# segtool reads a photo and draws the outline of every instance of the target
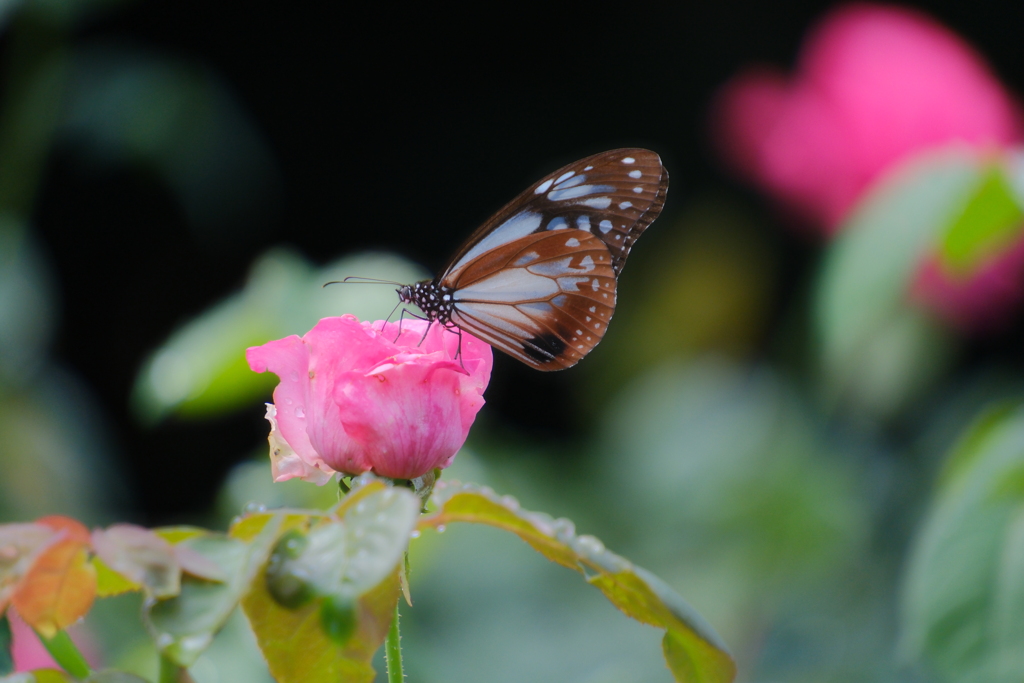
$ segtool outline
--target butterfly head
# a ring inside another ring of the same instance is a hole
[[[414,304],[424,312],[429,320],[445,323],[450,321],[453,308],[453,290],[439,285],[434,281],[426,280],[410,285],[404,285],[397,290],[398,295],[401,302]]]

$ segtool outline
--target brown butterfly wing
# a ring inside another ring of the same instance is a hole
[[[485,253],[457,271],[458,277],[445,281],[445,286],[454,288],[452,321],[462,329],[484,340],[530,366],[542,370],[559,370],[573,366],[600,341],[614,312],[616,297],[616,277],[612,255],[603,241],[590,232],[579,230],[559,230],[530,234]]]
[[[438,278],[440,285],[459,280],[459,272],[485,253],[531,234],[564,229],[577,229],[589,231],[606,246],[611,258],[611,266],[616,276],[620,273],[631,248],[639,236],[659,215],[664,205],[668,186],[668,174],[657,153],[639,148],[625,148],[600,153],[567,165],[537,181],[490,218],[467,240]]]

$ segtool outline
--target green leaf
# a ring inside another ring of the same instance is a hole
[[[144,620],[159,649],[178,666],[187,667],[193,664],[227,620],[262,568],[280,532],[283,519],[278,515],[270,519],[256,536],[248,542],[216,534],[210,534],[190,537],[182,542],[220,567],[226,580],[222,582],[203,580],[186,576],[182,578],[180,594],[170,599],[146,602]]]
[[[112,569],[97,556],[93,556],[90,561],[96,569],[97,587],[97,597],[111,597],[130,592],[141,590],[142,586],[129,580]]]
[[[514,533],[549,560],[580,572],[626,615],[644,623],[667,630],[663,644],[666,661],[676,681],[691,683],[728,683],[735,678],[735,665],[724,644],[708,623],[664,582],[648,572],[606,549],[600,541],[592,536],[576,534],[572,523],[564,519],[555,520],[545,514],[521,510],[516,501],[508,497],[498,498],[489,488],[472,485],[455,485],[441,482],[434,495],[435,512],[420,519],[419,527],[441,529],[451,522],[469,522],[489,525]]]
[[[16,673],[8,676],[0,677],[0,683],[75,683],[73,678],[64,672],[53,669],[39,669],[31,672]]]
[[[951,223],[963,214],[985,171],[977,157],[958,149],[925,155],[904,166],[898,174],[870,193],[843,227],[828,251],[817,286],[814,314],[823,367],[833,395],[885,414],[893,412],[926,384],[944,361],[950,343],[941,328],[913,308],[909,301],[910,287],[925,256],[938,246]]]
[[[0,615],[0,675],[5,675],[13,672],[14,668],[12,652],[13,640],[13,636],[9,620],[5,614]]]
[[[954,274],[965,275],[970,273],[990,257],[1009,246],[1013,241],[1019,238],[1024,227],[1024,215],[1018,202],[1017,194],[1011,185],[1001,160],[994,160],[989,162],[982,179],[962,212],[949,228],[941,245],[940,252],[943,262]]]
[[[253,264],[244,290],[229,296],[175,332],[165,343],[150,356],[136,379],[132,398],[135,411],[146,421],[156,421],[172,413],[187,417],[198,417],[233,410],[269,396],[278,379],[271,373],[253,373],[245,360],[245,348],[292,334],[304,335],[321,317],[351,313],[364,320],[385,316],[395,303],[394,291],[386,288],[339,286],[324,288],[323,284],[354,273],[390,280],[412,282],[423,278],[423,273],[410,264],[394,256],[368,255],[344,259],[318,270],[297,254],[279,248],[266,253]]]
[[[180,569],[171,544],[164,538],[146,529],[128,524],[116,524],[106,529],[97,529],[92,533],[93,550],[106,566],[131,583],[144,588],[148,594],[161,599],[176,595],[180,589]]]
[[[388,487],[374,480],[349,494],[334,511],[334,519],[310,518],[313,528],[302,536],[302,543],[287,543],[300,536],[283,537],[275,552],[273,581],[281,581],[283,576],[301,577],[317,597],[310,600],[283,601],[270,593],[266,572],[256,580],[242,604],[272,673],[280,683],[311,683],[345,681],[374,681],[371,659],[386,635],[400,591],[398,568],[420,510],[420,500],[407,489]],[[243,518],[234,529],[249,529],[258,522]],[[293,519],[289,528],[301,531],[303,526]]]
[[[148,683],[145,679],[135,675],[120,671],[108,670],[92,674],[83,681],[83,683]]]
[[[904,580],[902,647],[910,657],[923,659],[946,680],[975,680],[996,683],[1011,683],[1024,679],[1024,526],[1024,494],[1018,484],[1024,464],[1024,408],[1017,406],[1013,411],[999,407],[981,416],[953,451],[943,482],[916,538]]]

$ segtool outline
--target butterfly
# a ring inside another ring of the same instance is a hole
[[[634,242],[662,211],[668,187],[668,174],[656,153],[635,147],[602,152],[568,165],[535,182],[478,228],[434,279],[398,288],[399,302],[417,305],[429,321],[468,332],[530,366],[543,371],[561,370],[575,365],[601,341],[616,307],[617,279]]]

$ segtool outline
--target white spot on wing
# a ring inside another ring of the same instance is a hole
[[[592,282],[592,290],[596,292],[599,288],[599,282],[597,278],[595,277]]]
[[[607,219],[601,221],[599,225],[600,231],[604,234],[606,234],[612,230],[613,226],[612,222]]]
[[[575,171],[569,171],[558,177],[555,181],[556,185],[567,179],[575,175]]]
[[[578,198],[592,194],[610,192],[614,191],[614,187],[606,185],[589,185],[571,186],[567,184],[566,189],[555,189],[548,193],[547,198],[552,201],[561,201]]]
[[[642,175],[642,171],[639,170],[639,169],[635,169],[637,170],[630,171],[628,175],[630,177],[635,179],[639,179]]]
[[[555,278],[575,273],[587,273],[593,271],[595,266],[592,258],[588,255],[582,259],[578,267],[572,267],[571,264],[573,257],[571,256],[556,260],[540,262],[528,267],[529,272],[539,275]]]
[[[545,299],[559,292],[558,286],[551,278],[535,274],[524,268],[503,269],[484,279],[455,291],[454,298],[457,302],[469,301],[490,302],[513,302]],[[462,306],[461,302],[455,305]]]
[[[627,201],[623,201],[618,205],[620,209],[624,210],[629,208],[633,206],[632,202]]]
[[[641,186],[637,186],[633,188],[633,192],[638,193],[642,193],[644,188]]]
[[[606,209],[611,203],[611,197],[599,197],[597,198],[592,198],[584,200],[582,203],[588,206],[599,209]]]
[[[585,284],[591,279],[587,277],[573,276],[568,276],[564,277],[558,278],[557,283],[563,292],[576,292],[580,291],[577,286],[579,284]]]
[[[540,226],[543,218],[541,214],[529,212],[522,212],[511,217],[472,247],[455,265],[451,270],[457,270],[465,264],[486,252],[532,233]]]
[[[555,230],[564,229],[568,227],[566,220],[562,217],[557,217],[551,220],[547,226],[547,230]]]
[[[565,245],[569,247],[577,247],[581,245],[578,239],[573,236],[566,241]]]
[[[590,229],[590,221],[589,216],[583,215],[577,217],[576,222],[577,228],[582,230],[589,231]]]
[[[560,182],[556,182],[555,189],[564,189],[574,187],[583,184],[586,180],[586,175],[578,175],[567,180]]]
[[[529,314],[545,316],[552,314],[553,310],[552,306],[547,302],[525,302],[527,303],[517,304],[516,307],[525,313]]]
[[[541,194],[548,190],[554,181],[552,179],[548,179],[540,185],[534,190],[535,194]]]
[[[594,169],[592,165],[588,165],[582,170],[587,171]]]
[[[622,159],[622,163],[627,164],[631,164],[635,162],[635,159],[632,157],[625,157]]]
[[[482,322],[510,336],[517,337],[527,337],[535,335],[539,330],[537,323],[515,306],[501,304],[472,302],[464,304],[459,307],[467,313]],[[524,336],[523,331],[527,332]]]
[[[536,252],[530,251],[532,252],[528,252],[515,261],[513,265],[518,266],[522,266],[527,264],[539,258],[539,254]],[[446,294],[445,299],[449,298]]]

